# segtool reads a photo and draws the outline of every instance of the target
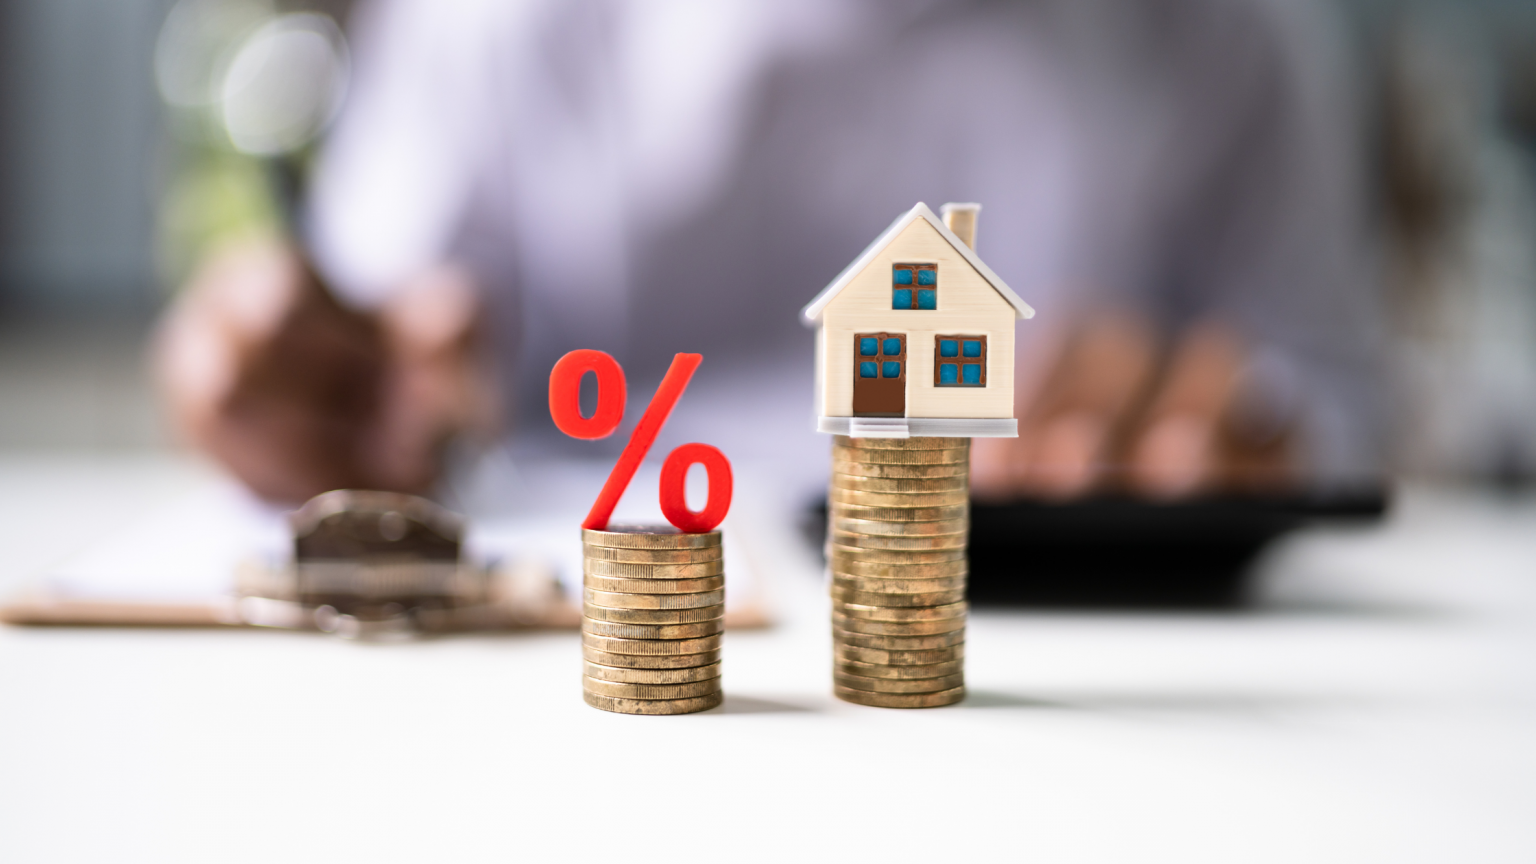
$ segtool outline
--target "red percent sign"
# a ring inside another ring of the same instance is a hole
[[[616,431],[624,414],[627,396],[625,376],[619,364],[608,353],[584,348],[568,353],[555,364],[550,377],[549,401],[552,418],[561,431],[577,439],[590,440],[604,438]],[[660,506],[668,521],[684,533],[701,533],[713,530],[726,517],[734,490],[730,463],[721,451],[707,444],[691,443],[676,447],[664,462],[660,479]],[[700,354],[677,354],[582,525],[585,529],[605,530],[617,505],[702,360]],[[708,498],[702,511],[691,511],[686,504],[685,485],[687,472],[693,464],[704,465],[708,478]],[[591,417],[582,416],[579,405],[580,381],[587,372],[595,373],[598,386],[598,404]]]

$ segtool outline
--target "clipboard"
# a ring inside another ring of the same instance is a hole
[[[345,491],[326,494],[291,514],[262,504],[231,485],[207,489],[144,517],[118,535],[104,538],[59,565],[32,586],[0,602],[0,623],[23,626],[77,626],[231,628],[257,627],[325,631],[348,637],[579,628],[581,571],[578,518],[516,519],[476,527],[426,500],[384,493]],[[772,621],[750,590],[729,595],[724,621],[732,629],[764,627]],[[401,607],[391,614],[359,615],[359,608],[345,608],[348,592],[335,593],[337,584],[358,586],[376,610],[393,604]],[[376,544],[413,547],[403,556],[369,558],[368,543],[358,543],[358,529]],[[728,569],[751,589],[750,565],[727,544]],[[414,573],[418,577],[404,595],[389,595]]]

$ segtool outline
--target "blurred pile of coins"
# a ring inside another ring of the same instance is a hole
[[[632,714],[683,714],[715,708],[722,700],[720,653],[724,591],[721,533],[684,534],[671,527],[609,525],[608,531],[583,530],[584,564],[584,597],[582,626],[585,702],[602,710]]]
[[[828,558],[832,577],[835,694],[845,701],[878,707],[915,708],[951,705],[964,698],[963,662],[966,613],[965,592],[967,568],[969,438],[854,438],[839,436],[835,440],[829,508]]]

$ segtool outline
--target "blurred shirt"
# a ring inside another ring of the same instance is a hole
[[[795,459],[827,448],[811,431],[812,342],[795,313],[897,215],[917,202],[982,201],[977,252],[1041,314],[1020,328],[1020,365],[1039,363],[1039,332],[1079,307],[1128,306],[1171,330],[1205,316],[1230,321],[1253,341],[1275,392],[1301,410],[1312,475],[1331,479],[1376,468],[1375,299],[1362,228],[1356,127],[1328,20],[1313,5],[1252,0],[1051,0],[1011,3],[910,0],[382,0],[356,12],[354,89],[318,166],[310,218],[312,245],[323,270],[349,301],[369,306],[415,272],[447,259],[468,264],[484,283],[522,436],[554,438],[544,407],[544,381],[556,358],[575,347],[604,348],[621,359],[641,400],[675,351],[702,351],[707,359],[674,424],[737,455]]]

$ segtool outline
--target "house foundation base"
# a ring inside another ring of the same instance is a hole
[[[1017,438],[1017,420],[1013,418],[910,418],[888,417],[824,417],[817,417],[817,432],[860,438],[958,437],[973,438]]]

